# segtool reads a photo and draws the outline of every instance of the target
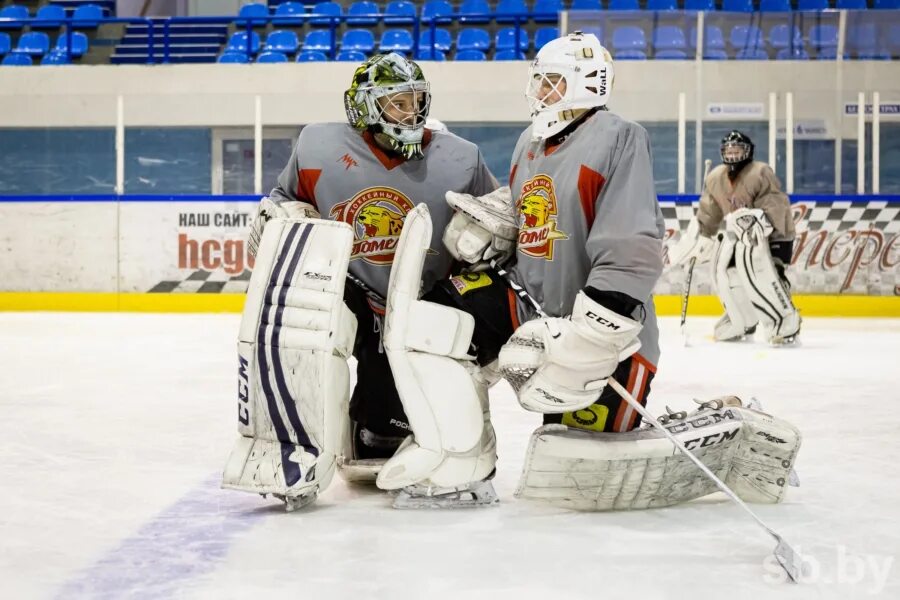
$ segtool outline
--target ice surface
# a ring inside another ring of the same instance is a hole
[[[676,319],[662,319],[663,356],[650,398],[652,412],[692,408],[691,399],[730,394],[761,399],[766,409],[797,424],[805,436],[797,466],[802,485],[782,505],[753,507],[763,519],[810,559],[811,575],[800,587],[784,584],[771,556],[773,541],[722,495],[672,508],[630,513],[577,513],[513,499],[527,438],[540,417],[521,410],[505,383],[491,391],[500,458],[495,484],[502,501],[498,508],[445,512],[392,510],[387,496],[374,489],[349,487],[338,478],[313,508],[287,515],[272,499],[218,489],[219,476],[236,434],[236,315],[0,314],[0,594],[4,598],[262,598],[475,598],[488,600],[538,598],[900,598],[900,495],[900,320],[805,320],[801,347],[772,349],[760,343],[715,344],[707,339],[714,320],[690,317],[691,347],[683,348]]]

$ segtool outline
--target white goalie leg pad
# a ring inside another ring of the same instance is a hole
[[[487,386],[476,382],[473,376],[478,371],[473,358],[467,354],[474,327],[474,319],[465,312],[418,299],[425,256],[432,241],[432,225],[427,205],[421,204],[406,216],[391,272],[385,319],[384,344],[399,395],[413,433],[384,466],[378,475],[377,486],[383,489],[397,489],[416,484],[450,487],[481,480],[493,471],[496,458],[494,439],[487,411]]]
[[[757,314],[747,294],[736,268],[728,265],[734,256],[738,242],[736,236],[731,231],[720,235],[720,241],[718,245],[713,263],[713,279],[714,289],[725,309],[725,315],[715,324],[714,335],[715,339],[721,341],[739,339],[754,332],[758,322]]]
[[[516,492],[517,497],[543,501],[580,510],[625,510],[664,507],[692,500],[718,491],[716,485],[655,428],[646,428],[626,433],[598,433],[574,429],[561,425],[546,425],[534,431],[528,448],[523,474]],[[744,501],[758,503],[778,503],[784,498],[792,468],[801,444],[801,435],[793,425],[768,414],[740,406],[739,399],[730,398],[706,403],[696,413],[660,418],[661,423]]]
[[[248,290],[239,334],[238,427],[240,436],[225,467],[222,487],[283,496],[289,508],[304,504],[300,497],[312,499],[329,485],[348,430],[349,372],[347,362],[355,339],[356,318],[342,301],[353,235],[348,225],[320,219],[274,219],[266,225]]]
[[[799,313],[793,303],[790,292],[778,273],[767,242],[751,245],[738,240],[735,250],[735,263],[740,282],[756,311],[763,323],[768,341],[778,344],[793,341],[800,329],[801,321]]]

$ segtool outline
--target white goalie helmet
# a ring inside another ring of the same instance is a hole
[[[611,55],[600,43],[595,34],[576,32],[551,41],[541,48],[530,67],[526,95],[530,105],[532,124],[532,136],[534,140],[546,139],[560,132],[577,119],[588,109],[605,106],[609,102],[614,80],[614,69]]]

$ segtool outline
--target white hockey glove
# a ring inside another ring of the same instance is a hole
[[[640,342],[637,337],[643,326],[637,322],[617,314],[594,301],[581,291],[576,298],[571,319],[546,318],[529,321],[518,328],[499,354],[500,371],[516,391],[520,404],[527,410],[544,413],[560,413],[579,410],[588,406],[598,399],[609,377],[620,363],[640,348]]]
[[[734,233],[738,240],[748,246],[754,246],[767,243],[768,236],[775,230],[762,209],[741,208],[730,213],[726,217],[726,230]]]
[[[309,203],[298,201],[284,201],[277,203],[265,196],[258,205],[256,214],[251,224],[248,239],[248,250],[252,256],[256,256],[259,245],[266,223],[273,218],[320,218],[319,212]]]
[[[484,196],[476,197],[471,195],[448,191],[445,196],[448,203],[456,212],[444,232],[443,243],[454,258],[475,265],[494,259],[501,264],[510,258],[515,251],[518,232],[518,222],[509,187],[504,186]]]
[[[714,246],[714,240],[704,235],[700,232],[700,227],[698,219],[695,216],[690,222],[687,229],[682,235],[678,242],[670,248],[668,253],[670,264],[676,266],[683,264],[695,257],[700,264],[707,262],[712,258]]]

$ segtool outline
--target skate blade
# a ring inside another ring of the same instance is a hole
[[[309,494],[298,496],[293,496],[287,497],[281,494],[273,494],[274,497],[280,500],[284,503],[286,512],[293,512],[313,503],[317,498],[317,493],[314,492]]]
[[[480,482],[477,487],[461,489],[435,493],[426,493],[426,488],[414,486],[400,490],[396,495],[392,504],[393,508],[404,510],[411,509],[441,509],[478,508],[499,505],[499,499],[490,481]]]

